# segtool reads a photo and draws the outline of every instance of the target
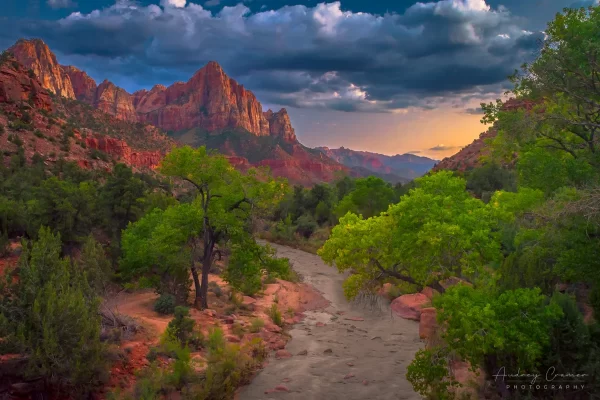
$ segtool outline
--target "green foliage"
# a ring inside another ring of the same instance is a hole
[[[368,218],[375,216],[386,210],[389,205],[395,201],[396,194],[390,184],[379,178],[371,176],[363,179],[357,179],[355,183],[355,189],[341,199],[335,210],[335,214],[340,218],[350,212]]]
[[[434,284],[450,276],[458,276],[473,280],[482,279],[489,273],[483,266],[500,258],[500,247],[495,238],[494,226],[497,221],[496,211],[479,200],[471,197],[465,190],[465,180],[455,177],[449,172],[440,172],[417,180],[418,187],[403,197],[401,202],[390,207],[385,214],[364,220],[351,212],[341,218],[338,225],[333,229],[330,237],[318,253],[327,262],[336,266],[342,272],[351,269],[361,277],[353,277],[345,293],[356,295],[360,286],[379,278],[393,277],[412,284],[423,285]]]
[[[169,294],[162,294],[156,301],[154,304],[154,310],[159,313],[165,315],[169,315],[175,313],[176,301],[175,297]]]
[[[271,319],[274,324],[281,327],[283,326],[283,321],[281,312],[278,307],[276,303],[273,303],[269,309],[268,308],[267,314]]]
[[[422,396],[428,399],[445,400],[455,399],[454,393],[450,389],[460,386],[449,373],[448,366],[449,352],[447,348],[435,347],[428,349],[422,349],[417,352],[414,359],[408,367],[406,377],[408,381],[412,384],[414,390]]]
[[[235,289],[247,295],[252,295],[259,291],[262,287],[262,279],[263,273],[272,278],[288,279],[291,273],[290,271],[289,260],[275,257],[275,251],[270,245],[262,246],[256,243],[252,238],[243,243],[233,245],[231,254],[228,265],[223,274],[223,278]]]
[[[438,320],[446,326],[443,336],[446,342],[464,359],[475,365],[482,363],[487,356],[494,356],[499,365],[504,366],[509,370],[532,370],[537,367],[538,360],[544,355],[544,350],[550,342],[550,326],[562,316],[562,310],[553,302],[549,302],[539,289],[519,289],[506,291],[498,294],[482,289],[475,289],[466,285],[457,285],[435,299],[434,304],[439,311]]]
[[[112,269],[110,260],[106,256],[105,250],[100,243],[99,243],[90,235],[84,243],[80,257],[75,264],[86,277],[88,284],[95,294],[102,296],[106,293],[112,274]]]
[[[4,339],[4,343],[29,356],[28,374],[34,377],[41,376],[49,383],[79,394],[87,393],[99,383],[99,378],[105,367],[104,348],[100,341],[100,323],[98,313],[98,300],[93,294],[93,289],[89,287],[86,277],[78,268],[73,268],[69,260],[60,258],[61,244],[60,237],[52,234],[49,229],[43,228],[39,232],[37,241],[26,247],[20,259],[18,283],[7,283],[5,290],[6,295],[0,301],[0,334]]]
[[[189,317],[189,309],[181,306],[176,306],[174,312],[174,319],[170,321],[164,335],[165,340],[177,341],[182,346],[186,346],[190,345],[199,348],[203,345],[203,338],[200,333],[195,331],[195,321]]]
[[[466,179],[467,181],[466,186],[467,190],[472,191],[475,196],[487,202],[493,193],[500,190],[511,192],[516,191],[516,177],[514,171],[500,167],[497,163],[488,163],[483,166],[468,172]]]
[[[262,319],[258,318],[253,318],[251,321],[249,330],[250,330],[251,333],[258,333],[264,326],[264,322]]]
[[[306,214],[299,217],[296,222],[297,226],[296,227],[296,232],[306,238],[310,237],[317,228],[318,226],[316,220],[310,215]]]

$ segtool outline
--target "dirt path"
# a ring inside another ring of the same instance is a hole
[[[418,336],[418,323],[392,316],[388,308],[374,310],[350,303],[344,298],[341,284],[344,278],[333,268],[326,265],[318,256],[284,246],[273,244],[279,256],[289,258],[298,272],[304,276],[305,281],[321,292],[332,304],[324,310],[307,312],[307,318],[291,330],[292,339],[286,347],[293,357],[279,360],[272,357],[267,367],[258,374],[249,386],[242,388],[239,393],[239,400],[299,399],[304,400],[354,400],[420,399],[406,379],[406,368],[421,345]],[[270,392],[279,385],[282,391]]]

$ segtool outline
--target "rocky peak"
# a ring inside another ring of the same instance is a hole
[[[279,112],[274,112],[270,109],[265,113],[265,117],[269,124],[269,132],[271,136],[275,136],[282,137],[285,141],[290,142],[296,142],[297,140],[296,136],[286,109],[282,108]]]
[[[88,104],[94,104],[97,86],[95,81],[85,72],[73,66],[62,66],[63,71],[69,76],[76,99],[84,102]]]
[[[70,79],[66,72],[59,65],[55,56],[44,42],[39,39],[25,40],[27,39],[19,39],[8,51],[12,53],[18,61],[27,68],[32,70],[38,78],[44,88],[55,94],[72,99],[76,98]]]
[[[30,76],[27,70],[11,56],[4,60],[0,60],[0,103],[6,103],[29,102],[32,107],[48,111],[52,111],[52,101],[46,90],[42,87],[39,81],[34,77]]]
[[[132,122],[136,122],[137,120],[135,109],[133,105],[133,96],[128,93],[123,89],[115,85],[111,82],[105,79],[96,89],[94,104],[97,108],[120,119]]]

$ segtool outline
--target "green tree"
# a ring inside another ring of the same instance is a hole
[[[390,206],[387,212],[373,218],[363,219],[352,213],[346,214],[333,229],[330,237],[318,253],[327,263],[334,264],[341,272],[352,269],[356,273],[345,282],[346,294],[352,297],[357,294],[360,288],[375,280],[394,278],[420,287],[430,285],[443,292],[439,281],[450,276],[454,276],[473,280],[487,276],[486,265],[501,258],[500,247],[495,238],[494,227],[497,219],[495,210],[466,193],[464,179],[453,177],[451,172],[443,171],[417,180],[417,187],[404,196],[398,204]]]
[[[129,265],[130,269],[144,269],[144,258],[150,256],[150,265],[165,269],[165,264],[157,261],[167,253],[169,259],[167,264],[180,266],[186,257],[195,285],[196,307],[207,308],[208,274],[215,259],[221,255],[216,246],[242,242],[249,236],[251,218],[265,211],[283,196],[284,185],[261,174],[263,172],[252,169],[245,175],[234,169],[223,156],[209,152],[204,146],[196,149],[186,146],[174,150],[166,156],[159,169],[163,174],[188,182],[195,194],[195,199],[185,209],[183,205],[168,208],[163,214],[158,209],[151,213],[150,220],[130,225],[131,233],[124,237],[123,244],[125,265]],[[143,243],[147,237],[162,237],[167,236],[173,239],[164,240],[162,244],[158,241],[149,241],[158,247],[153,250]],[[178,223],[165,222],[163,217],[168,214],[170,220],[178,220],[185,224],[185,228],[181,228]],[[195,265],[197,259],[201,264],[201,274],[199,275]],[[181,248],[188,248],[187,253],[182,256]],[[184,220],[180,219],[182,215],[189,215]]]
[[[31,376],[44,378],[46,384],[83,395],[98,383],[100,374],[105,367],[103,346],[100,342],[100,322],[98,312],[98,300],[89,286],[85,277],[78,269],[73,268],[69,260],[60,258],[61,244],[60,237],[53,235],[49,229],[41,228],[38,235],[39,239],[30,246],[25,246],[25,250],[20,259],[18,282],[12,282],[12,277],[7,276],[6,283],[2,288],[3,296],[0,300],[0,334],[3,338],[3,344],[12,346],[20,352],[28,356],[28,372]]]
[[[361,215],[365,218],[369,218],[379,214],[387,209],[389,205],[393,203],[396,197],[396,193],[390,184],[379,178],[371,176],[370,177],[356,180],[355,185],[356,187],[339,202],[334,212],[339,218],[349,212]]]

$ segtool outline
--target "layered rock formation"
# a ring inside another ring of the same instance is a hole
[[[230,157],[239,168],[246,168],[251,165],[270,166],[275,176],[288,177],[294,183],[308,184],[331,180],[338,171],[349,172],[347,168],[329,158],[308,149],[298,142],[286,108],[274,113],[271,109],[263,113],[261,104],[252,93],[226,75],[220,65],[213,61],[196,72],[189,81],[175,83],[169,86],[156,85],[150,90],[141,90],[131,94],[106,80],[99,85],[83,71],[71,66],[59,66],[54,55],[41,40],[21,40],[9,49],[23,65],[33,70],[47,89],[68,98],[75,98],[123,121],[146,123],[170,132],[183,142],[217,149]],[[125,157],[141,157],[151,164],[152,156],[127,155],[125,150],[116,150],[120,146],[115,143],[114,151]],[[211,137],[198,138],[206,133]]]
[[[37,79],[31,77],[24,68],[12,58],[8,58],[0,64],[0,103],[30,102],[32,106],[38,109],[49,111],[52,109],[52,100],[46,91]]]
[[[154,168],[159,164],[164,154],[159,151],[137,151],[131,148],[125,141],[105,136],[96,136],[92,137],[86,137],[85,142],[87,148],[104,152],[116,159],[129,165],[140,168]]]
[[[84,72],[73,66],[62,66],[63,69],[69,77],[76,99],[89,104],[94,104],[96,97],[96,93],[97,85],[95,81]]]
[[[71,99],[75,99],[74,91],[69,76],[58,63],[55,56],[44,42],[38,39],[30,40],[21,39],[7,51],[12,53],[18,61],[26,67],[32,70],[38,78],[44,88],[55,94]]]

